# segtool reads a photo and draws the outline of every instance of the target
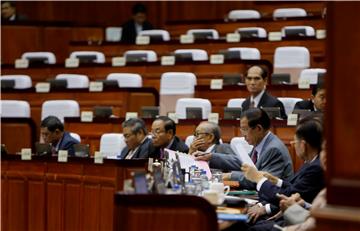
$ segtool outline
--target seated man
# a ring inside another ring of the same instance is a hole
[[[151,135],[152,133],[152,143],[153,145],[150,156],[154,158],[164,158],[164,148],[185,153],[188,153],[189,149],[185,143],[181,139],[176,136],[176,127],[175,122],[166,116],[160,116],[153,121]]]
[[[149,154],[149,150],[151,143],[151,139],[148,138],[145,123],[142,119],[136,118],[132,118],[127,120],[122,123],[123,133],[125,139],[126,147],[121,151],[120,159],[141,159],[148,158]]]
[[[73,145],[79,143],[79,141],[73,138],[70,134],[70,133],[64,131],[64,126],[63,124],[57,117],[53,116],[47,116],[41,123],[41,135],[45,143],[49,143],[52,145],[53,149],[53,154],[57,153],[60,150],[67,150],[69,156],[73,156],[75,155],[75,151]]]
[[[326,91],[324,88],[323,84],[320,83],[314,86],[313,85],[311,98],[310,100],[306,100],[300,101],[296,103],[294,109],[300,109],[314,111],[318,111],[323,112],[325,108],[326,102]]]
[[[270,119],[264,110],[257,108],[252,108],[243,113],[240,120],[240,129],[246,140],[249,144],[254,146],[254,150],[249,154],[258,170],[270,172],[274,175],[283,179],[289,179],[293,174],[292,161],[287,148],[278,137],[269,131],[271,122]],[[226,173],[223,180],[230,180],[239,181],[241,187],[247,189],[255,189],[256,184],[246,179],[243,173],[239,171],[241,167],[242,162],[236,155],[224,155],[217,153],[208,154],[196,157],[197,160],[210,160],[213,169],[214,168],[225,170],[235,170],[228,175]]]
[[[194,155],[198,152],[196,151],[201,151],[207,153],[218,153],[235,155],[234,151],[231,148],[229,144],[222,144],[220,143],[221,133],[220,127],[216,124],[211,122],[205,121],[199,124],[196,129],[194,135],[194,140],[190,146],[189,150],[189,154],[194,154]],[[212,162],[211,160],[209,164],[211,168],[212,166]]]
[[[267,93],[266,91],[267,77],[268,73],[266,69],[260,66],[252,66],[247,72],[245,79],[245,83],[250,94],[250,96],[243,102],[242,107],[242,111],[246,111],[250,108],[275,107],[280,107],[281,118],[287,118],[285,111],[284,106],[281,101]]]

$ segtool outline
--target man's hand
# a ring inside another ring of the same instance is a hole
[[[280,203],[279,203],[281,211],[283,211],[284,212],[287,208],[296,203],[300,205],[300,206],[304,206],[305,202],[301,197],[299,193],[294,193],[296,194],[293,194],[289,197],[286,196],[282,194],[279,195]]]
[[[208,153],[200,151],[197,151],[192,154],[195,158],[195,160],[209,161],[211,159],[212,155],[211,153]]]
[[[227,181],[231,180],[231,173],[223,173],[222,175],[222,179],[223,181]]]
[[[263,176],[263,173],[259,171],[254,167],[251,166],[247,164],[243,164],[241,168],[242,172],[243,171],[245,178],[251,181],[256,182],[256,183],[260,181]]]
[[[263,172],[263,176],[267,178],[271,183],[276,185],[279,179],[278,177],[274,176],[271,174],[267,172]]]
[[[260,207],[259,205],[255,205],[251,207],[250,207],[247,212],[248,215],[251,222],[252,221],[254,224],[258,218],[266,214],[266,211],[265,206]]]
[[[205,140],[203,139],[194,139],[194,140],[191,144],[189,148],[189,154],[192,154],[197,151],[205,144]]]

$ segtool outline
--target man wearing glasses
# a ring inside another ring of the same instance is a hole
[[[153,144],[153,147],[150,155],[155,158],[160,158],[160,159],[164,158],[164,149],[167,148],[171,150],[177,151],[185,153],[188,153],[189,149],[186,145],[180,138],[176,136],[176,127],[175,122],[166,116],[160,116],[152,123],[151,132]]]
[[[280,113],[282,118],[287,118],[285,111],[284,106],[281,101],[267,93],[266,91],[267,77],[268,73],[266,69],[260,66],[252,66],[247,72],[245,79],[245,83],[250,94],[250,96],[243,102],[242,107],[242,111],[245,111],[250,108],[274,107],[280,107]]]

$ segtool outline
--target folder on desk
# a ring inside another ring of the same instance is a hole
[[[231,214],[221,213],[217,213],[217,216],[219,220],[237,221],[242,221],[246,222],[248,219],[248,215],[244,214]]]

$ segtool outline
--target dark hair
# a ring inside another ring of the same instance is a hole
[[[317,92],[326,88],[324,88],[324,84],[321,80],[321,82],[319,82],[315,85],[312,86],[312,95],[315,96],[317,95],[315,94],[319,93]]]
[[[159,120],[163,121],[165,125],[164,124],[164,128],[166,132],[170,130],[174,131],[173,132],[173,135],[177,134],[176,133],[176,125],[174,121],[168,117],[166,116],[159,116],[159,117],[155,119],[156,120],[154,121]]]
[[[1,5],[5,4],[6,3],[10,3],[8,4],[12,7],[16,7],[16,3],[13,1],[1,1]]]
[[[147,131],[145,123],[142,119],[138,118],[130,118],[122,123],[122,127],[124,128],[126,127],[130,127],[133,134],[140,133],[138,132],[143,131],[144,135],[148,134],[147,133]]]
[[[59,131],[64,131],[64,126],[63,124],[58,117],[54,116],[49,116],[44,119],[43,119],[41,123],[41,127],[45,128],[46,127],[50,132],[54,132],[57,129],[61,130]]]
[[[248,119],[248,123],[249,127],[253,128],[257,126],[257,125],[261,125],[265,130],[268,130],[270,127],[271,123],[270,119],[268,115],[263,109],[257,108],[251,108],[242,113],[241,118],[247,117],[246,118]]]
[[[216,144],[220,144],[221,135],[221,131],[219,126],[215,123],[207,121],[204,121],[206,122],[202,122],[208,124],[210,129],[209,131],[206,131],[214,135],[214,143]]]
[[[259,65],[255,65],[251,67],[246,71],[246,75],[245,76],[249,75],[248,74],[249,69],[251,69],[253,67],[257,67],[261,69],[261,77],[264,79],[268,77],[268,72],[267,68],[264,67]]]
[[[142,13],[146,14],[147,12],[146,6],[140,3],[135,4],[132,8],[132,14],[134,15],[138,13]]]
[[[317,149],[320,153],[323,140],[323,129],[322,118],[317,115],[316,117],[312,116],[308,117],[303,118],[305,119],[300,120],[297,126],[295,134],[297,138],[305,140],[310,146],[316,149]]]

